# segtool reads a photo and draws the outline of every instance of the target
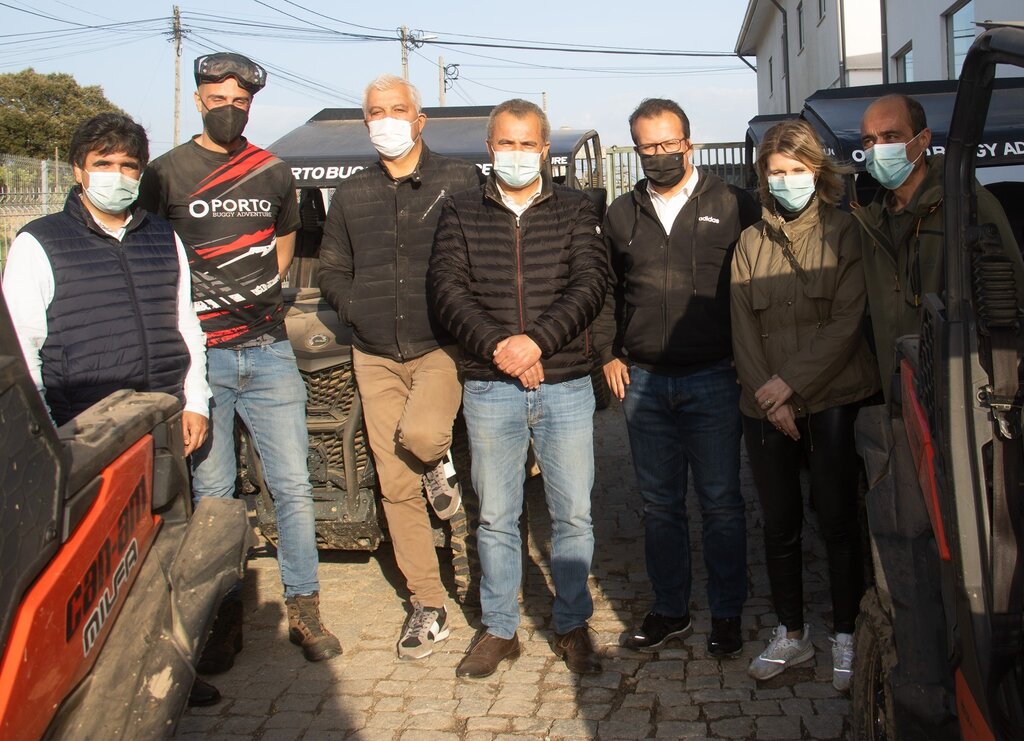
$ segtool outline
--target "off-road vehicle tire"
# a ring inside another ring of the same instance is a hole
[[[893,645],[893,632],[890,617],[882,606],[876,589],[871,588],[862,600],[855,633],[855,655],[852,692],[851,696],[853,737],[857,741],[895,741],[897,737],[892,679],[892,673],[897,661],[896,653]]]

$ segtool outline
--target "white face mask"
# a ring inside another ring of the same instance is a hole
[[[138,198],[140,181],[123,175],[119,172],[105,171],[88,171],[89,186],[84,191],[89,200],[96,208],[105,213],[114,215],[122,213]]]
[[[804,208],[815,193],[815,176],[811,173],[768,177],[768,188],[770,193],[782,207],[791,212],[797,212]]]
[[[510,187],[517,188],[523,187],[535,181],[540,174],[541,154],[536,152],[514,150],[512,151],[495,151],[493,169],[499,179]]]
[[[386,159],[398,159],[406,155],[413,147],[415,142],[412,136],[412,124],[408,121],[388,117],[369,121],[367,125],[371,142],[380,155]]]

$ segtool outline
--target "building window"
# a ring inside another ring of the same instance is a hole
[[[825,17],[826,9],[826,4],[827,0],[818,0],[818,17],[819,21]]]
[[[772,97],[774,90],[774,83],[773,62],[773,58],[769,56],[768,63],[768,78],[769,96]]]
[[[896,82],[910,82],[914,81],[913,68],[913,50],[910,44],[894,56],[894,60],[896,69]]]
[[[955,79],[959,76],[963,62],[968,50],[973,42],[976,34],[974,22],[974,0],[970,0],[947,12],[945,17],[946,33],[946,49],[949,79]]]
[[[797,7],[798,42],[798,48],[801,52],[804,47],[804,22],[803,3],[799,3]]]

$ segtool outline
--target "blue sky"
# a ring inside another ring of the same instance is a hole
[[[254,143],[266,146],[325,107],[357,107],[366,82],[382,72],[401,74],[401,52],[395,29],[403,24],[439,42],[570,44],[631,49],[731,52],[748,0],[672,3],[660,9],[621,2],[567,0],[492,4],[476,1],[358,3],[321,0],[222,0],[214,4],[186,0],[180,4],[186,36],[182,57],[181,138],[199,131],[201,124],[193,103],[192,59],[212,48],[235,50],[262,61],[270,70],[268,87],[257,96],[247,134]],[[749,118],[756,113],[756,75],[735,57],[715,58],[586,54],[426,43],[409,54],[410,79],[420,88],[425,106],[438,105],[438,57],[459,66],[459,78],[447,93],[447,105],[493,104],[510,97],[524,97],[540,104],[545,91],[552,127],[596,128],[605,145],[629,144],[626,118],[644,97],[672,97],[681,103],[691,118],[693,139],[700,142],[741,141]],[[85,6],[72,0],[14,0],[0,5],[0,73],[32,67],[39,72],[68,72],[82,85],[100,85],[108,97],[147,127],[154,156],[171,147],[173,126],[174,56],[169,36],[173,3],[114,0]],[[351,38],[343,33],[385,37],[380,41]],[[114,29],[101,26],[136,21]]]

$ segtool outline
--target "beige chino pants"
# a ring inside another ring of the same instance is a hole
[[[460,406],[462,390],[457,374],[456,352],[455,348],[441,348],[413,360],[400,362],[353,349],[353,366],[363,405],[365,423],[381,489],[384,509],[397,563],[407,581],[412,603],[432,607],[443,606],[446,593],[441,581],[422,482],[422,474],[450,448],[454,419]]]

